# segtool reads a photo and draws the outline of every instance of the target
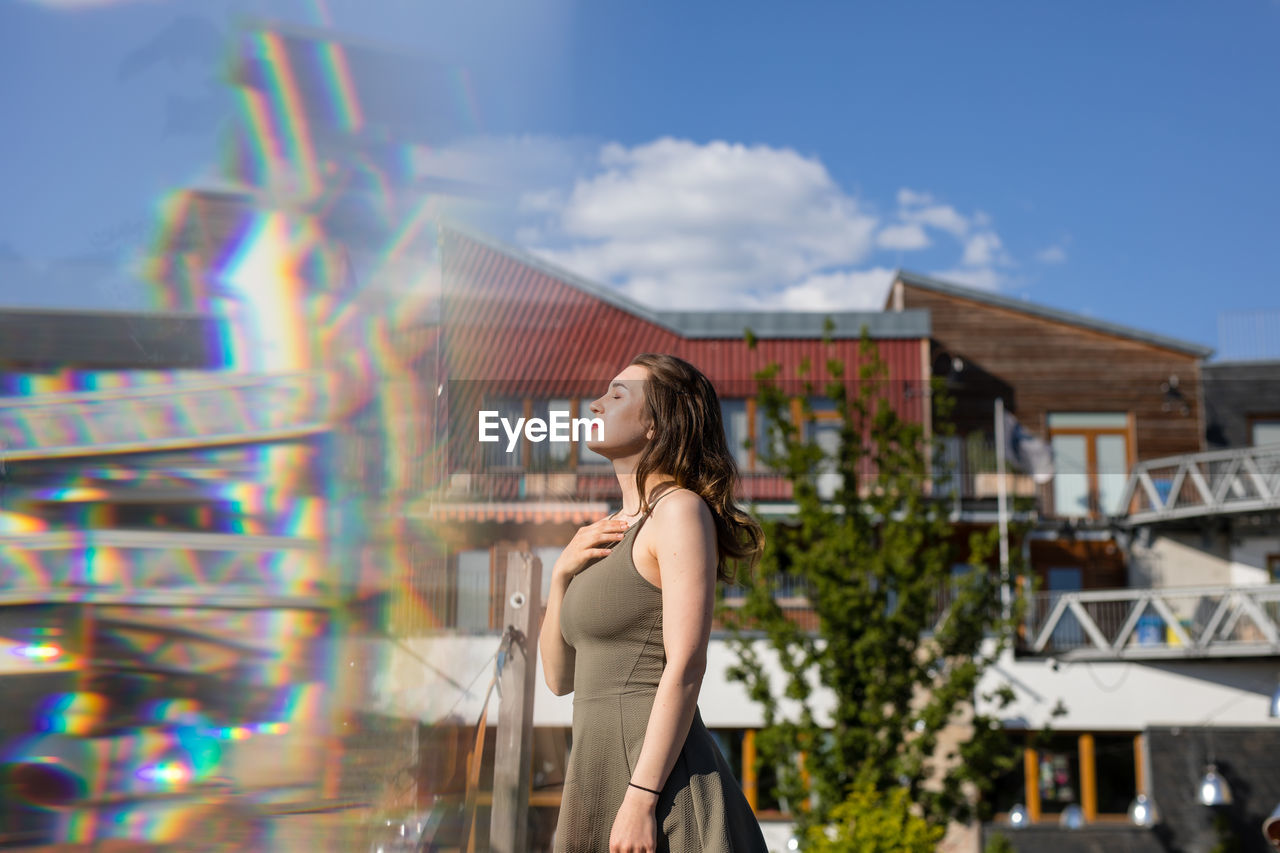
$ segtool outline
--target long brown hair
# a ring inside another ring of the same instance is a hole
[[[642,512],[649,509],[649,496],[643,493],[643,485],[652,472],[669,475],[678,487],[689,489],[702,497],[711,510],[717,533],[718,577],[732,581],[739,568],[751,569],[763,550],[764,536],[760,525],[736,503],[735,496],[739,480],[738,466],[728,447],[718,396],[711,382],[695,366],[670,354],[642,353],[630,362],[647,368],[650,374],[644,385],[646,413],[654,428],[654,436],[642,453],[635,470],[636,483],[641,492]]]

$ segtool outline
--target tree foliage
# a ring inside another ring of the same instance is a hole
[[[903,787],[894,787],[884,793],[864,784],[855,787],[843,801],[832,808],[829,825],[808,827],[806,850],[810,853],[933,853],[945,833],[942,827],[930,824],[913,808],[909,792]]]
[[[1009,635],[1000,602],[1000,576],[992,566],[997,543],[994,530],[972,535],[965,550],[959,547],[935,461],[936,439],[944,433],[950,406],[941,386],[892,389],[878,351],[865,332],[851,377],[841,361],[828,360],[824,384],[839,421],[839,446],[826,450],[798,430],[789,413],[798,382],[805,416],[814,387],[807,377],[783,377],[776,364],[759,374],[757,402],[767,427],[756,448],[760,460],[792,483],[796,515],[784,520],[765,520],[766,551],[740,605],[721,610],[739,660],[729,675],[744,682],[752,699],[762,705],[766,724],[757,739],[760,760],[777,768],[777,794],[795,815],[804,839],[809,828],[828,826],[851,793],[903,791],[931,827],[971,819],[982,806],[979,795],[1015,762],[1014,752],[996,720],[977,715],[952,754],[938,755],[940,733],[970,711],[978,679],[1000,650],[985,641]],[[778,603],[775,592],[781,582],[805,589],[818,625],[815,633],[804,629]],[[891,401],[924,413],[927,393],[937,434],[930,436],[922,417],[907,417]],[[764,655],[776,655],[783,683],[774,685]],[[820,712],[814,701],[828,691],[833,700],[828,713]],[[967,574],[953,571],[962,561],[973,568]]]

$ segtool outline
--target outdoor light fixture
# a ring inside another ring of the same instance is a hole
[[[1026,809],[1020,802],[1011,808],[1008,814],[1008,824],[1010,828],[1017,829],[1025,828],[1029,823],[1029,817]]]
[[[1262,831],[1264,837],[1275,849],[1280,849],[1280,804],[1278,804],[1269,817],[1263,822]]]
[[[1219,774],[1215,764],[1211,763],[1206,768],[1205,774],[1200,781],[1198,791],[1198,798],[1200,803],[1206,806],[1214,807],[1230,805],[1232,801],[1232,794],[1229,786],[1225,778]]]
[[[1158,821],[1159,817],[1156,805],[1152,799],[1145,794],[1139,793],[1129,806],[1128,813],[1130,822],[1136,826],[1146,828],[1153,827]]]
[[[1066,807],[1061,814],[1059,821],[1060,826],[1066,829],[1073,830],[1081,829],[1085,823],[1085,817],[1082,809],[1079,805],[1071,804]]]

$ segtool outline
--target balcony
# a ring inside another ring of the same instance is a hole
[[[1119,506],[1130,508],[1124,523],[1133,525],[1234,513],[1280,510],[1280,444],[1183,455],[1140,462],[1129,477]]]
[[[223,607],[326,607],[331,593],[323,550],[318,542],[299,538],[221,534],[108,530],[46,532],[0,536],[0,605],[71,602]]]
[[[324,373],[291,373],[260,376],[231,375],[160,385],[0,399],[0,459],[7,461],[91,456],[285,440],[326,430],[331,402]]]
[[[1227,587],[1177,587],[1161,589],[1125,589],[1035,593],[1027,596],[1027,609],[1019,648],[1020,653],[1079,660],[1160,659],[1273,656],[1280,655],[1280,584]]]

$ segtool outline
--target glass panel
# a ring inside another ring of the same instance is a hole
[[[1128,414],[1123,412],[1116,413],[1110,412],[1093,412],[1091,413],[1048,413],[1048,424],[1050,429],[1075,428],[1102,429],[1114,428],[1119,429],[1128,428]]]
[[[1251,428],[1251,442],[1253,446],[1273,445],[1280,444],[1280,419],[1275,420],[1253,421]]]
[[[1136,776],[1134,735],[1097,735],[1095,739],[1095,754],[1097,801],[1098,812],[1104,814],[1126,814],[1130,803],[1136,795]]]
[[[1078,742],[1076,736],[1058,736],[1051,739],[1047,747],[1038,752],[1038,783],[1042,812],[1047,813],[1061,812],[1067,805],[1079,802],[1079,781]]]
[[[722,414],[728,447],[738,465],[740,470],[747,470],[749,462],[749,451],[746,445],[749,438],[746,403],[746,399],[721,399]]]
[[[490,552],[486,549],[460,552],[457,556],[457,577],[458,591],[457,628],[467,630],[487,630],[489,626],[490,586]]]
[[[1052,613],[1056,607],[1059,599],[1058,593],[1077,591],[1082,588],[1082,571],[1079,567],[1048,568],[1047,578],[1049,597],[1047,613]],[[1069,609],[1062,616],[1051,636],[1051,645],[1058,650],[1076,648],[1087,644],[1088,640],[1079,621]]]
[[[1062,568],[1050,568],[1047,573],[1048,591],[1053,592],[1064,592],[1077,591],[1082,588],[1082,570],[1077,567],[1066,567]]]
[[[567,471],[572,444],[568,441],[552,441],[551,416],[553,412],[559,413],[565,425],[559,429],[559,434],[572,438],[571,422],[572,418],[571,401],[566,399],[552,399],[554,400],[534,402],[533,416],[544,420],[548,424],[547,437],[539,442],[530,442],[531,450],[531,471]]]
[[[1095,456],[1097,464],[1098,502],[1100,511],[1107,515],[1115,515],[1121,512],[1120,503],[1128,477],[1127,462],[1127,438],[1122,435],[1098,435],[1096,439]]]
[[[487,470],[520,467],[523,463],[522,449],[525,441],[523,437],[518,438],[511,451],[507,453],[507,447],[510,441],[503,423],[503,418],[512,429],[524,416],[524,405],[522,400],[516,399],[486,400],[485,410],[498,412],[497,419],[491,421],[490,436],[497,435],[497,441],[483,442],[484,463]]]
[[[816,486],[819,497],[826,501],[833,498],[841,478],[837,471],[836,457],[840,448],[840,440],[841,422],[837,420],[810,421],[807,427],[808,438],[819,446],[825,454],[823,460],[819,463]]]
[[[583,439],[577,443],[579,464],[593,466],[608,465],[608,459],[589,449],[586,442],[587,438],[598,438],[599,436],[588,430],[583,430],[581,434]],[[595,415],[590,411],[589,407],[594,398],[580,398],[578,414],[579,418],[593,419]]]
[[[726,760],[729,767],[733,769],[735,778],[741,787],[743,780],[743,750],[744,730],[738,729],[712,729],[710,732],[721,754]]]
[[[823,413],[837,413],[837,408],[836,403],[834,399],[827,397],[809,397],[808,402],[811,411],[816,414]]]
[[[1086,464],[1086,437],[1077,435],[1055,435],[1051,441],[1056,470],[1053,481],[1054,507],[1055,513],[1060,516],[1080,516],[1089,514],[1089,491]]]

